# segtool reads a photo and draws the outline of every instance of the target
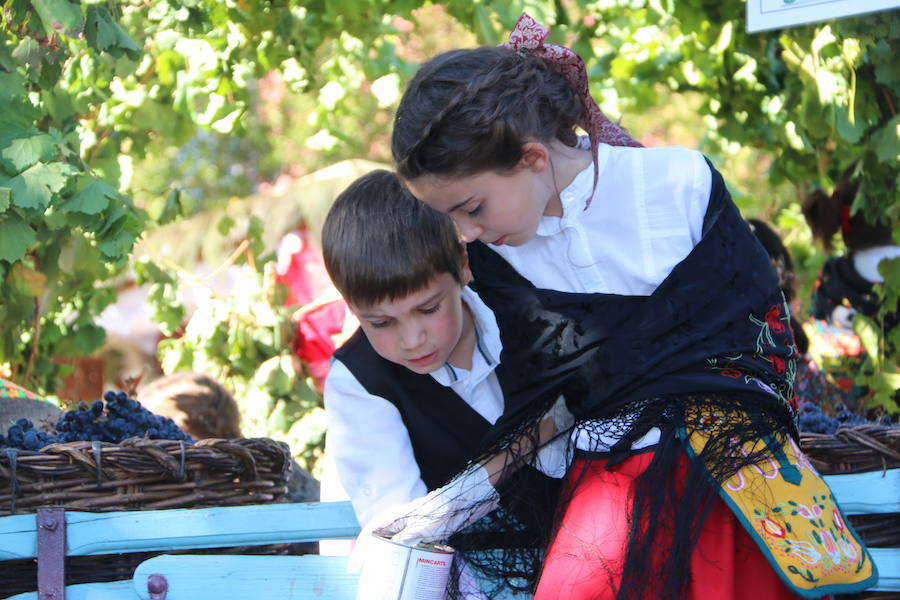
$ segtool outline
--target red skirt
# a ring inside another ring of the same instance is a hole
[[[652,451],[633,455],[610,470],[606,470],[606,461],[576,458],[570,471],[569,481],[577,483],[557,534],[550,546],[534,600],[612,600],[616,596],[629,528],[628,519],[632,503],[632,483],[648,466],[653,456]],[[704,525],[691,559],[691,577],[686,598],[690,600],[776,600],[801,598],[788,589],[767,561],[753,540],[723,501],[718,497]],[[684,477],[687,461],[686,455],[679,463],[679,476]],[[658,596],[650,592],[649,598]]]

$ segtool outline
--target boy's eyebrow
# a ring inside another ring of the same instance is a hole
[[[434,302],[441,296],[445,293],[444,290],[438,290],[433,294],[425,299],[421,303],[416,304],[416,308],[420,308],[423,306],[430,304]],[[361,311],[358,313],[358,317],[369,319],[375,318],[386,317],[386,315]]]
[[[417,305],[417,307],[421,307],[432,303],[437,300],[440,296],[444,294],[444,290],[439,290],[433,294]]]

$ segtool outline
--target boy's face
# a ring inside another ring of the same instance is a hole
[[[461,297],[461,287],[450,273],[441,273],[420,290],[400,299],[383,301],[370,306],[360,306],[350,303],[351,310],[355,313],[366,336],[377,353],[384,358],[420,374],[430,373],[448,362],[463,368],[471,368],[471,357],[475,342],[474,327],[470,313],[464,309]],[[472,277],[467,265],[463,269],[463,281],[467,283]]]

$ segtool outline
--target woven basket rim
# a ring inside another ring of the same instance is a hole
[[[118,443],[80,441],[50,445],[39,451],[10,450],[0,452],[0,515],[35,512],[38,508],[55,506],[76,510],[104,512],[108,511],[195,507],[277,502],[286,494],[286,482],[292,464],[288,444],[268,438],[205,439],[192,444],[177,440],[156,440],[132,438]]]

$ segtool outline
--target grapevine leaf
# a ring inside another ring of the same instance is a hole
[[[97,246],[105,256],[112,258],[117,258],[128,254],[132,248],[138,236],[126,230],[122,230],[111,236]]]
[[[11,167],[13,173],[19,173],[41,161],[49,160],[53,156],[55,148],[52,137],[46,134],[38,134],[13,139],[10,144],[0,151],[0,159],[4,164],[4,168]]]
[[[32,0],[32,5],[36,11],[48,35],[52,32],[73,36],[79,33],[82,27],[82,14],[80,5],[66,0]]]
[[[872,136],[872,141],[875,152],[881,162],[888,164],[896,164],[900,158],[900,115],[896,115],[881,129]]]
[[[47,279],[46,275],[28,266],[21,261],[17,261],[12,266],[5,281],[12,286],[15,290],[24,295],[31,298],[39,297],[43,292],[46,285]]]
[[[52,199],[52,195],[62,189],[68,179],[75,171],[70,165],[62,163],[38,163],[3,184],[11,190],[13,204],[19,207],[42,210],[46,209]]]
[[[75,333],[75,341],[77,346],[84,355],[88,355],[102,346],[106,338],[106,333],[104,329],[94,324],[87,324],[79,327]]]
[[[881,368],[881,358],[879,350],[881,335],[879,329],[873,320],[861,314],[856,314],[853,319],[852,323],[853,329],[859,338],[862,346],[869,358],[873,363],[876,369]]]
[[[0,99],[5,99],[20,98],[25,95],[25,80],[20,74],[15,72],[7,73],[0,71]],[[9,110],[9,107],[3,110]]]
[[[176,188],[171,190],[166,198],[165,203],[159,213],[155,218],[156,222],[161,225],[166,224],[173,221],[179,217],[184,215],[184,211],[181,202],[181,190]]]
[[[29,248],[35,244],[36,240],[36,235],[34,230],[17,215],[10,215],[0,220],[0,261],[6,261],[12,263],[18,261],[24,257]]]
[[[884,296],[882,302],[882,311],[889,312],[893,312],[897,310],[897,305],[900,300],[900,258],[894,258],[892,259],[884,259],[878,264],[878,269],[884,280],[882,287]]]
[[[237,222],[231,217],[225,214],[218,222],[216,226],[217,230],[220,235],[225,236],[229,233],[231,229]]]
[[[8,72],[14,71],[16,67],[16,64],[12,57],[10,49],[7,45],[6,39],[0,37],[0,70],[4,70]]]
[[[109,201],[117,198],[118,194],[116,190],[102,181],[94,181],[78,192],[69,199],[62,207],[63,210],[70,212],[79,212],[91,215],[99,214],[109,206]]]
[[[12,57],[22,63],[27,64],[33,70],[39,67],[44,53],[39,43],[33,37],[24,37],[19,43],[12,53]]]
[[[852,144],[859,142],[865,132],[866,126],[858,116],[851,124],[849,118],[849,112],[845,107],[835,106],[835,118],[837,131],[841,138]]]
[[[106,9],[92,4],[88,9],[85,27],[85,36],[91,47],[101,52],[106,52],[116,58],[124,56],[136,61],[140,58],[141,50],[129,36],[115,23]]]

